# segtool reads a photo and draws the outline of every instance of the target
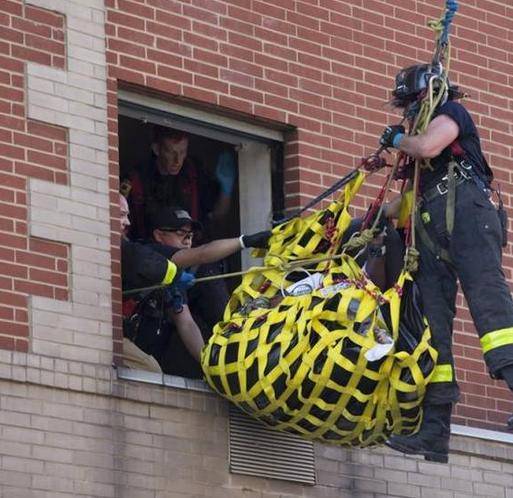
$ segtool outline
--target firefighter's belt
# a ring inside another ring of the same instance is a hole
[[[449,175],[445,175],[435,186],[422,193],[422,198],[424,202],[428,202],[439,196],[443,196],[449,193]],[[455,181],[454,186],[457,186],[471,178],[469,171],[469,168],[464,170],[460,162],[454,169],[454,179]]]
[[[456,190],[457,186],[472,178],[472,165],[464,161],[458,162],[452,160],[448,165],[448,173],[443,177],[439,183],[422,194],[423,201],[428,202],[439,196],[447,196],[445,213],[447,234],[451,236],[454,228],[454,224],[456,204]],[[419,210],[418,209],[416,214],[417,224],[416,222],[417,230],[422,241],[429,250],[439,258],[447,262],[451,262],[449,252],[432,239],[425,228],[421,219]]]

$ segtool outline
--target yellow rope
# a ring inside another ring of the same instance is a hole
[[[450,45],[448,42],[444,49],[444,53],[442,58],[445,62],[445,68],[439,78],[434,77],[429,81],[427,93],[422,102],[419,112],[414,121],[410,135],[414,136],[425,132],[429,125],[436,109],[443,99],[445,94],[449,91],[447,74],[450,66]],[[415,215],[418,208],[417,196],[420,176],[420,170],[424,168],[431,168],[430,162],[423,160],[416,160],[415,164],[413,188],[412,204],[410,216],[411,246],[407,249],[404,260],[406,270],[415,273],[418,268],[418,263],[419,253],[416,248],[415,221],[416,217]],[[437,35],[437,48],[442,31],[444,27],[442,23],[443,16],[438,20],[432,20],[428,22],[428,27],[432,28]],[[435,80],[439,80],[439,88],[435,97],[434,85]]]

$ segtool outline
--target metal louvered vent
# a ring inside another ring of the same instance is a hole
[[[272,430],[230,405],[229,423],[229,452],[230,472],[240,474],[257,476],[299,482],[312,485],[316,484],[314,451],[312,442],[304,440],[295,435]]]

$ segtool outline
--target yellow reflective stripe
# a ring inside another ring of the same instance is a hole
[[[164,284],[170,284],[174,279],[176,275],[177,271],[177,266],[172,262],[168,260],[168,264],[166,273],[161,283]]]
[[[484,335],[480,340],[484,354],[491,350],[506,345],[513,344],[513,327],[511,327],[490,332]]]
[[[441,365],[437,365],[434,370],[431,378],[429,382],[431,383],[442,382],[453,382],[453,370],[451,364],[443,364]]]

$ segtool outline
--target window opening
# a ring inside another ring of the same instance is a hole
[[[162,209],[152,209],[152,214],[147,216],[145,203],[141,232],[140,211],[136,206],[137,195],[145,196],[152,177],[149,173],[163,166],[155,163],[159,154],[155,149],[156,138],[172,129],[179,133],[170,141],[179,147],[171,147],[170,154],[180,155],[180,146],[186,150],[184,167],[195,169],[195,175],[186,178],[188,182],[196,182],[196,209],[190,204],[185,206],[172,190],[174,186],[159,174],[153,195],[159,199],[168,195],[178,201],[165,203],[189,212],[192,219],[178,229],[174,226],[160,227],[158,234],[168,238],[181,238],[182,242],[192,238],[195,246],[223,238],[234,239],[243,233],[270,228],[270,220],[280,216],[283,210],[282,144],[267,137],[253,136],[245,131],[230,130],[217,124],[202,123],[195,119],[168,113],[123,101],[120,105],[119,126],[119,147],[120,181],[122,188],[128,185],[132,243],[136,239],[147,248],[149,241],[162,244],[164,239],[156,240],[153,229],[157,219],[166,212]],[[174,297],[161,290],[145,292],[123,300],[124,330],[129,339],[124,338],[126,365],[140,371],[156,372],[162,368],[162,384],[169,384],[169,375],[197,379],[202,377],[201,369],[193,351],[197,350],[198,343],[187,339],[183,331],[192,331],[188,313],[198,328],[204,340],[208,340],[213,326],[221,317],[230,293],[240,281],[240,276],[196,285],[182,294],[182,302],[174,307]],[[219,221],[210,222],[208,213],[222,192],[223,187],[216,173],[221,160],[231,162],[236,174],[231,195],[230,207]],[[235,272],[248,265],[248,255],[236,251],[220,261],[192,268],[198,276]],[[178,253],[176,245],[171,251],[159,251],[171,260]],[[127,261],[123,255],[123,272],[127,271]],[[124,378],[130,375],[130,369],[123,368]],[[186,137],[186,147],[179,143],[181,137]],[[205,208],[201,204],[207,197],[211,199]],[[194,225],[197,220],[202,222],[201,231]],[[148,376],[138,375],[138,380],[144,380]],[[135,267],[131,261],[129,267],[133,272]],[[169,315],[167,309],[174,309]]]

